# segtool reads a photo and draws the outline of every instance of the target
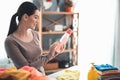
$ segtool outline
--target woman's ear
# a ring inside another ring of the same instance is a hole
[[[23,18],[26,22],[28,20],[28,16],[29,15],[25,14],[24,13]]]

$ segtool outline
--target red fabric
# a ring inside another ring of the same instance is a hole
[[[33,67],[25,66],[20,69],[26,70],[30,72],[30,79],[33,80],[57,80],[55,79],[54,79],[44,75],[44,74],[41,73],[36,69]]]
[[[1,74],[8,68],[0,68],[0,74]]]

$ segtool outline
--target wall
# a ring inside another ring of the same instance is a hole
[[[13,1],[9,0],[8,1],[2,0],[0,3],[0,11],[1,9],[0,16],[0,20],[1,18],[0,22],[1,20],[0,25],[0,29],[1,27],[0,32],[0,67],[6,67],[4,66],[9,67],[11,66],[6,64],[9,62],[8,61],[6,53],[4,47],[4,41],[7,35],[7,34],[9,27],[10,21],[13,14],[16,13],[18,6],[24,1],[28,1],[26,0],[11,0]],[[11,65],[12,67],[12,64]]]
[[[117,8],[118,12],[117,10],[116,22],[115,33],[115,41],[114,44],[115,42],[114,54],[113,58],[114,57],[113,63],[115,67],[116,65],[120,70],[120,0],[118,0],[118,2],[117,6],[118,4]]]

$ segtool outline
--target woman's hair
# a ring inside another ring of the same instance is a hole
[[[11,34],[15,31],[17,30],[18,26],[16,20],[17,15],[18,17],[18,21],[20,21],[23,15],[26,14],[29,16],[35,13],[35,9],[36,11],[38,9],[36,5],[34,3],[28,2],[23,2],[18,9],[16,13],[12,16],[10,24],[9,31],[7,35],[7,36]]]

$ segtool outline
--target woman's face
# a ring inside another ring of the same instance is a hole
[[[39,15],[39,11],[37,10],[35,10],[35,13],[33,15],[29,16],[27,21],[28,25],[29,28],[34,29],[35,29],[37,22],[38,24]]]

